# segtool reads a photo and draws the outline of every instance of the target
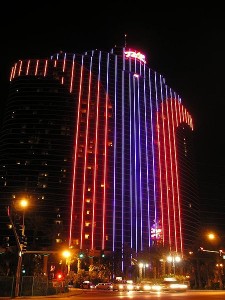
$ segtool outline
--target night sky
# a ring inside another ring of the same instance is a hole
[[[96,4],[91,7],[85,1],[81,7],[76,7],[75,2],[64,1],[58,5],[51,5],[40,1],[36,3],[37,7],[20,6],[8,9],[1,9],[7,21],[1,21],[1,61],[0,65],[1,99],[1,117],[3,113],[7,94],[9,76],[12,65],[20,59],[47,58],[61,50],[67,52],[82,53],[87,50],[96,49],[108,51],[115,46],[125,46],[138,50],[146,55],[147,64],[152,69],[163,75],[168,86],[175,90],[180,96],[184,105],[192,116],[194,121],[194,134],[196,149],[196,162],[201,202],[201,215],[206,227],[215,227],[221,229],[225,235],[225,157],[224,124],[225,94],[224,90],[225,50],[225,20],[223,15],[210,9],[197,11],[193,9],[175,10],[156,9],[146,8],[143,2],[139,7],[129,2],[129,9],[122,8],[120,2],[101,6]]]

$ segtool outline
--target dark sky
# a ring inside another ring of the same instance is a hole
[[[84,2],[79,8],[73,2],[63,1],[57,6],[54,1],[52,5],[40,1],[33,8],[23,5],[9,8],[2,11],[8,21],[1,21],[1,62],[0,71],[1,93],[1,114],[3,113],[4,105],[6,99],[10,69],[13,64],[20,59],[37,58],[47,58],[51,55],[60,51],[80,53],[90,49],[110,50],[114,45],[123,46],[125,42],[124,34],[127,34],[126,42],[128,47],[140,50],[146,57],[148,66],[164,76],[168,85],[180,95],[182,102],[193,117],[195,130],[196,148],[196,159],[200,189],[202,214],[209,225],[216,225],[223,226],[225,235],[225,159],[224,124],[225,94],[224,90],[225,54],[225,18],[219,10],[215,12],[211,9],[202,9],[198,11],[191,9],[176,10],[159,8],[153,9],[141,3],[135,5],[131,3],[126,4],[128,8],[120,7],[122,2],[105,3],[101,5],[94,1],[91,8],[89,2]]]

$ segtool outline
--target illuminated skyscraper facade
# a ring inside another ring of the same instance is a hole
[[[56,230],[54,238],[66,240],[68,245],[94,252],[99,251],[124,251],[129,248],[134,255],[145,251],[157,244],[168,247],[169,251],[182,254],[191,244],[192,236],[198,224],[198,203],[195,178],[193,168],[193,154],[192,141],[193,121],[191,116],[183,105],[178,94],[166,85],[164,77],[148,67],[144,56],[139,52],[123,48],[114,48],[109,52],[94,50],[81,54],[61,53],[54,55],[49,59],[18,61],[12,69],[10,94],[4,121],[1,142],[2,178],[1,189],[7,200],[16,192],[26,192],[34,197],[38,211],[48,216],[49,226],[54,223],[60,225],[60,230]]]

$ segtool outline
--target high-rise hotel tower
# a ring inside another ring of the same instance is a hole
[[[93,252],[98,251],[124,251],[128,249],[137,254],[145,251],[155,245],[162,245],[172,252],[182,254],[190,247],[198,222],[198,203],[196,187],[196,179],[193,166],[193,119],[182,103],[180,96],[167,85],[163,76],[149,68],[144,55],[138,51],[125,48],[114,48],[107,52],[96,50],[86,52],[82,54],[58,53],[47,59],[29,59],[16,62],[11,71],[9,97],[6,107],[1,134],[0,146],[1,176],[0,191],[5,205],[10,203],[25,193],[32,203],[29,214],[33,214],[34,228],[37,224],[40,216],[44,223],[45,241],[40,235],[37,243],[49,246],[52,242],[66,241],[68,245]],[[37,236],[40,229],[34,231]]]

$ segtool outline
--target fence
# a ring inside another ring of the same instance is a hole
[[[39,296],[52,295],[60,293],[63,293],[68,291],[68,287],[66,286],[64,281],[55,282],[49,281],[47,277],[43,276],[38,277],[30,276],[22,276],[21,279],[20,285],[19,296]],[[0,276],[0,297],[11,297],[11,298],[15,296],[15,277],[12,277]]]

